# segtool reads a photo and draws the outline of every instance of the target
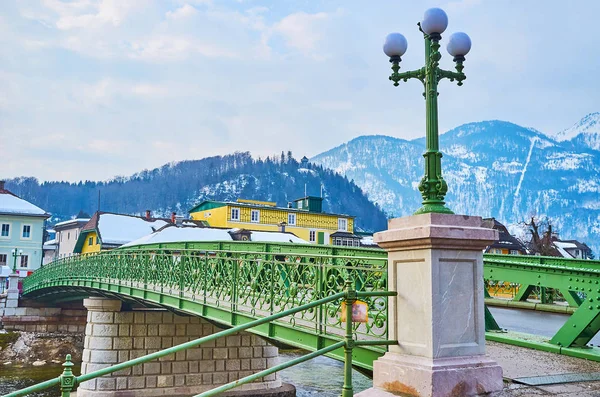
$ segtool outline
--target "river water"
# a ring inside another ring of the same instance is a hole
[[[318,396],[329,397],[336,397],[340,395],[343,382],[343,363],[321,356],[282,371],[278,374],[282,381],[296,386],[298,397]],[[19,368],[15,366],[4,366],[0,365],[0,395],[32,385],[59,376],[63,369],[59,364],[40,367],[29,367]],[[353,371],[353,386],[356,393],[372,386],[372,380],[357,371]],[[300,350],[280,350],[280,362],[288,361],[308,353]],[[55,388],[50,390],[30,395],[37,397],[55,397],[60,395],[59,389]],[[80,374],[77,366],[73,373]]]

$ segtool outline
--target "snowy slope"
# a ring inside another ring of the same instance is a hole
[[[449,207],[456,213],[494,217],[510,225],[526,220],[533,215],[550,217],[562,237],[583,240],[597,252],[600,248],[600,151],[577,149],[572,141],[558,142],[536,130],[501,121],[486,121],[462,125],[440,136],[440,147],[443,153],[442,167],[449,189],[446,199]],[[411,141],[381,136],[362,136],[311,159],[316,163],[340,172],[352,179],[391,216],[404,216],[413,213],[422,203],[417,187],[423,172],[424,138]]]
[[[600,150],[600,112],[599,112],[589,114],[569,128],[562,131],[556,134],[555,137],[557,141],[571,141],[576,147],[593,149],[594,150]]]

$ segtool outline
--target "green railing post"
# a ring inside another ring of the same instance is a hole
[[[238,311],[238,286],[239,270],[239,266],[241,259],[242,254],[238,254],[237,258],[233,260],[233,271],[231,295],[231,310],[232,320],[231,322],[233,326],[237,325],[237,319],[236,315]]]
[[[182,251],[181,256],[180,254],[179,269],[179,283],[178,281],[179,287],[179,298],[182,299],[184,298],[185,281],[184,277],[185,273],[185,264],[187,251]]]
[[[352,362],[353,358],[352,356],[354,344],[353,335],[352,310],[352,306],[356,298],[356,291],[354,290],[353,281],[349,278],[346,282],[346,296],[345,300],[346,308],[346,327],[344,353],[345,354],[344,367],[344,385],[343,385],[341,397],[351,397],[355,394],[353,392],[352,371]]]
[[[323,260],[321,259],[316,262],[318,262],[316,282],[317,283],[316,287],[317,291],[317,299],[321,299],[324,297],[323,278]],[[324,320],[324,311],[328,308],[320,306],[318,308],[318,325],[317,323],[316,328],[318,335],[322,335],[324,332],[324,328],[323,324]]]
[[[76,377],[73,375],[72,368],[74,365],[71,361],[71,354],[66,354],[66,360],[63,364],[64,370],[60,377],[60,383],[61,397],[69,397],[75,386],[75,381]]]
[[[205,262],[204,266],[205,268],[202,275],[203,277],[203,304],[206,305],[207,301],[207,277],[209,269],[209,254],[207,250],[205,253]]]

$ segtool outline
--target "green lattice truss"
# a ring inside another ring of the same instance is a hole
[[[40,269],[26,279],[22,291],[26,297],[60,300],[79,299],[91,295],[112,296],[125,300],[160,306],[177,312],[195,315],[229,326],[243,325],[253,320],[291,309],[343,291],[346,278],[354,281],[358,292],[372,292],[387,291],[387,255],[380,250],[306,246],[294,244],[271,244],[244,242],[213,242],[207,243],[177,243],[108,251],[93,255],[73,257],[57,261]],[[313,351],[333,345],[345,336],[345,326],[340,319],[340,299],[330,303],[254,328],[249,331],[285,344]],[[369,322],[355,323],[353,331],[356,340],[387,341],[387,297],[364,297],[369,305]],[[385,352],[385,346],[366,346],[359,346],[353,351],[354,365],[371,371],[373,361]],[[342,360],[345,352],[340,348],[327,355]]]
[[[290,244],[270,244],[246,242],[206,242],[202,243],[175,243],[116,250],[93,255],[67,258],[43,267],[24,281],[24,293],[27,297],[59,300],[78,299],[91,295],[113,296],[121,299],[159,306],[178,312],[201,316],[228,326],[239,325],[321,299],[343,291],[345,279],[354,279],[357,292],[387,292],[387,254],[381,250],[359,249]],[[534,288],[549,288],[560,291],[570,303],[579,307],[550,341],[552,345],[573,348],[584,347],[600,329],[600,262],[524,256],[484,255],[484,271],[486,282],[495,281],[510,282],[521,286],[518,299],[526,299]],[[313,351],[335,344],[345,333],[339,314],[341,300],[258,327],[251,331],[283,343]],[[356,340],[387,340],[387,297],[366,298],[369,305],[369,323],[353,325]],[[354,365],[371,371],[373,361],[386,352],[383,346],[361,346],[353,350]],[[486,327],[488,331],[500,329],[486,307]],[[338,349],[328,354],[337,359],[343,359],[343,349]]]

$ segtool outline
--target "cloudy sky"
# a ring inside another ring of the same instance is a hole
[[[296,157],[312,156],[360,135],[381,134],[410,139],[424,135],[424,104],[419,81],[410,81],[394,88],[388,80],[390,66],[381,49],[384,37],[393,30],[404,33],[410,45],[402,63],[403,70],[422,67],[424,47],[416,25],[426,8],[440,6],[448,12],[450,22],[446,37],[453,31],[466,31],[471,37],[474,45],[465,65],[468,78],[462,88],[444,80],[440,88],[440,128],[442,132],[466,122],[501,118],[551,134],[569,127],[589,112],[600,111],[600,54],[600,35],[596,33],[600,4],[597,0],[567,2],[555,0],[447,0],[433,1],[297,0],[4,0],[0,1],[0,177],[35,176],[42,180],[106,179],[175,161],[248,150],[258,157],[291,150]],[[450,56],[443,57],[442,66],[452,68]]]

